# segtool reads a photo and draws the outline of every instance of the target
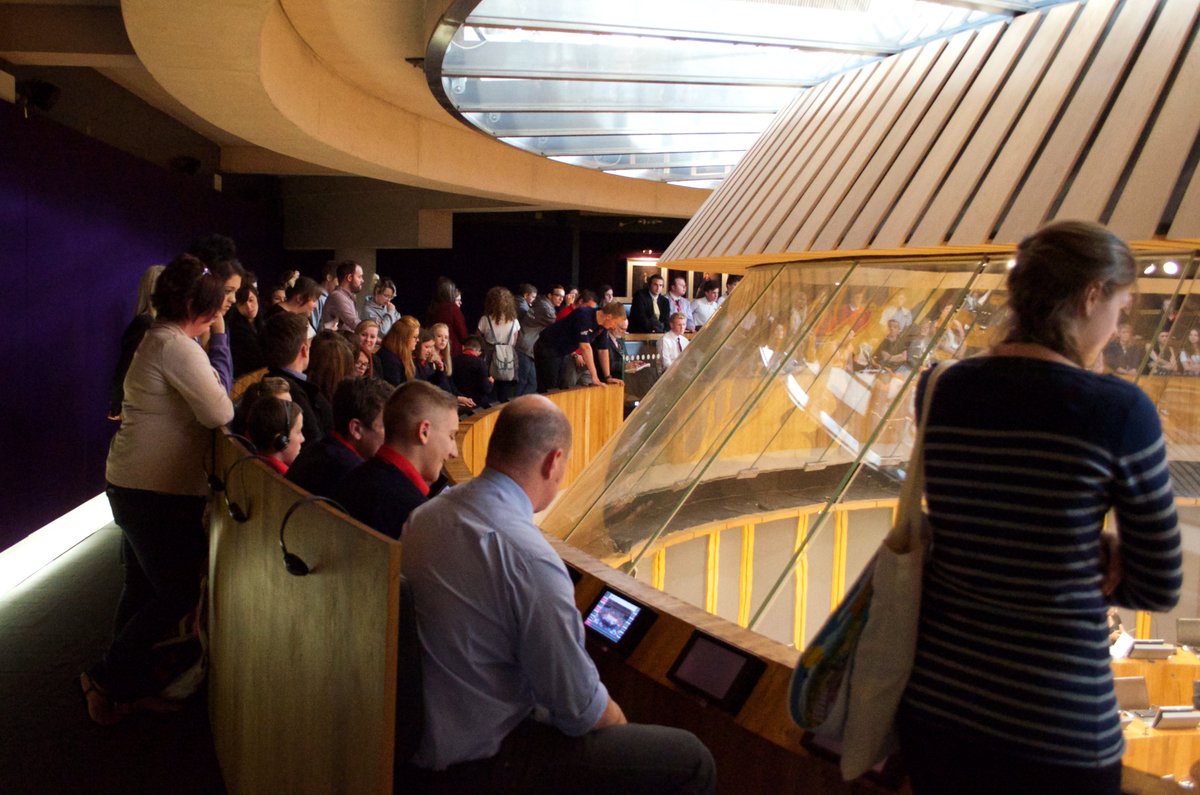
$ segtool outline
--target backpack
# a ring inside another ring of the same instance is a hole
[[[516,355],[514,344],[518,325],[514,322],[511,328],[508,342],[502,343],[496,340],[494,326],[490,318],[485,316],[491,334],[484,334],[484,340],[488,347],[489,375],[497,382],[510,382],[516,380]]]

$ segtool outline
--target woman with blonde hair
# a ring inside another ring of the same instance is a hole
[[[376,367],[374,363],[382,334],[381,328],[378,322],[372,319],[367,319],[360,322],[354,331],[356,344],[360,353],[365,353],[367,363],[365,372],[360,374],[371,376],[375,374]],[[359,363],[356,359],[356,370]]]
[[[442,370],[449,379],[453,373],[453,360],[449,346],[450,334],[448,325],[444,323],[436,323],[430,329],[434,339],[434,365]]]
[[[420,325],[414,316],[404,315],[395,323],[383,340],[378,355],[379,375],[393,385],[398,385],[414,378],[414,351],[417,345]]]

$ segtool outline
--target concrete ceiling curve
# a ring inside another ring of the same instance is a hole
[[[709,191],[611,176],[555,162],[514,149],[467,128],[448,115],[430,94],[422,71],[404,59],[424,57],[426,41],[450,0],[432,0],[429,9],[416,0],[195,0],[122,0],[121,9],[129,39],[140,61],[170,95],[207,122],[252,145],[328,169],[413,186],[539,206],[689,218],[707,198]]]

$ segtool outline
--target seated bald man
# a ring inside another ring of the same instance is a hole
[[[420,747],[407,771],[425,790],[437,792],[652,793],[709,793],[715,786],[714,762],[707,748],[693,735],[680,729],[627,723],[620,707],[611,699],[584,647],[583,627],[566,567],[532,520],[534,513],[547,507],[555,497],[571,451],[571,428],[564,414],[543,396],[522,396],[502,410],[490,440],[484,472],[415,510],[405,528],[402,570],[411,585],[422,651],[425,722]]]
[[[333,490],[330,496],[343,506],[352,517],[381,533],[398,539],[409,514],[446,484],[440,473],[447,460],[457,457],[458,410],[455,396],[424,381],[409,381],[396,388],[383,408],[384,441],[373,456],[349,472]]]

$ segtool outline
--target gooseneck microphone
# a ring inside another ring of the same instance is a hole
[[[346,514],[344,507],[334,500],[326,497],[315,495],[311,495],[300,499],[291,505],[285,513],[280,526],[279,539],[285,568],[288,573],[296,577],[304,576],[310,573],[310,567],[297,555],[288,551],[285,541],[285,532],[287,524],[294,512],[304,505],[314,503],[326,503]]]

